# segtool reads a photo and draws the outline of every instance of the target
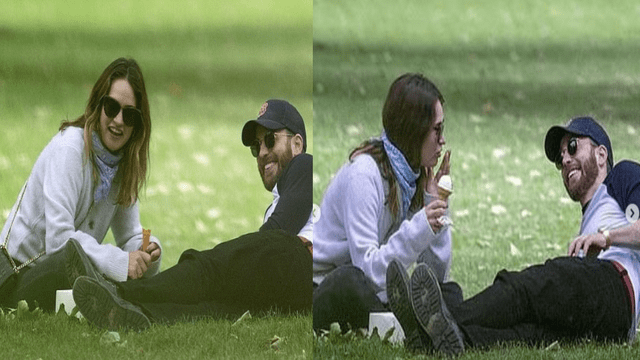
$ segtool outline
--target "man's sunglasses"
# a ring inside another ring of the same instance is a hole
[[[107,117],[111,118],[115,118],[120,112],[122,109],[123,116],[123,120],[124,124],[130,127],[135,127],[142,123],[142,114],[140,110],[132,106],[126,106],[122,107],[118,101],[111,97],[106,94],[101,100],[102,106]]]
[[[270,131],[266,133],[263,138],[263,142],[257,139],[250,145],[251,152],[253,156],[257,158],[260,152],[261,144],[264,143],[267,149],[273,148],[275,144],[275,136],[277,135],[289,137],[293,137],[295,135],[291,134],[275,133]]]
[[[575,137],[572,137],[568,142],[567,147],[567,151],[571,156],[575,155],[575,154],[577,150],[577,140],[579,140]],[[562,170],[562,153],[560,152],[557,157],[555,163],[558,170]]]

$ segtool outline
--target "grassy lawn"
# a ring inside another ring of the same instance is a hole
[[[39,153],[55,134],[62,119],[74,119],[83,112],[91,88],[104,68],[118,56],[134,57],[142,67],[150,100],[152,124],[150,175],[140,205],[142,224],[163,242],[163,270],[174,265],[183,251],[190,248],[207,249],[219,243],[256,230],[272,197],[263,187],[251,152],[241,144],[240,133],[245,122],[256,117],[262,103],[269,98],[285,98],[296,106],[306,122],[309,143],[308,152],[313,153],[312,68],[312,1],[207,1],[159,2],[150,0],[134,1],[45,1],[25,0],[0,3],[0,138],[0,220],[6,218]],[[158,326],[142,334],[124,334],[119,346],[100,346],[101,332],[83,323],[71,322],[49,315],[42,315],[30,320],[0,319],[3,340],[11,350],[6,359],[101,358],[222,358],[311,357],[311,315],[289,317],[275,315],[254,319],[232,328],[229,321],[210,321],[172,326]],[[277,351],[267,345],[275,335],[281,339]]]
[[[182,323],[171,326],[155,325],[143,333],[127,332],[112,333],[100,330],[65,314],[53,315],[36,315],[24,314],[19,317],[3,316],[0,320],[0,330],[3,335],[3,359],[10,359],[209,359],[274,359],[283,358],[300,359],[311,358],[312,349],[311,320],[310,316],[271,316],[259,319],[253,318],[237,323],[215,320],[204,320],[193,323]]]
[[[343,3],[315,0],[314,5],[314,100],[316,151],[314,170],[314,200],[319,203],[332,175],[345,162],[349,151],[366,138],[380,135],[382,105],[390,83],[404,72],[421,72],[436,83],[445,96],[446,147],[452,150],[452,175],[455,191],[450,201],[454,222],[453,279],[461,284],[466,297],[472,296],[491,283],[496,273],[503,268],[517,270],[552,257],[564,255],[569,242],[580,228],[580,206],[568,198],[557,170],[544,156],[543,138],[550,126],[563,123],[574,115],[591,114],[604,124],[611,138],[615,160],[628,159],[640,160],[640,129],[638,96],[640,92],[640,47],[640,24],[636,21],[640,8],[633,1],[535,1],[515,2],[503,0],[483,1],[351,1]],[[637,358],[640,354],[639,347],[590,344],[561,344],[552,351],[510,345],[488,352],[470,352],[461,358],[585,358],[616,354],[616,358]],[[402,358],[413,356],[402,349],[372,340],[321,339],[315,341],[316,356],[320,358]]]

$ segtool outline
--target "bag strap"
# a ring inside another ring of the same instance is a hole
[[[9,253],[7,245],[9,240],[10,233],[16,217],[21,205],[26,189],[29,180],[26,181],[21,192],[19,202],[17,206],[13,217],[10,224],[4,243],[0,245],[0,249],[4,252],[9,259],[13,268],[15,272],[17,272],[35,261],[46,253],[46,251],[43,251],[19,266],[16,265],[12,257]]]

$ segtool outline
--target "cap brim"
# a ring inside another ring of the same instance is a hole
[[[580,136],[589,136],[578,131],[570,130],[566,127],[560,126],[552,126],[547,133],[545,140],[545,152],[547,157],[550,161],[555,163],[555,161],[560,152],[560,144],[563,138],[566,134],[570,134]]]
[[[272,120],[266,119],[249,120],[244,126],[242,132],[242,139],[243,145],[248,146],[252,144],[255,138],[256,125],[260,125],[270,130],[275,130],[284,128],[284,126],[278,122]]]
[[[547,133],[545,139],[545,152],[547,157],[551,162],[555,162],[560,151],[560,143],[565,134],[572,133],[562,126],[552,126]]]

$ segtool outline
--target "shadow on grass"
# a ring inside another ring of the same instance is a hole
[[[413,71],[421,72],[438,84],[444,94],[449,108],[468,113],[509,114],[515,116],[535,116],[565,119],[578,114],[591,114],[600,119],[616,119],[634,123],[637,116],[637,101],[640,90],[640,69],[636,60],[640,54],[640,47],[625,43],[593,44],[587,42],[566,45],[558,44],[506,44],[493,47],[483,46],[465,46],[412,48],[388,46],[372,47],[352,46],[314,42],[314,86],[318,100],[325,98],[347,98],[357,101],[375,99],[382,102],[390,83],[401,73]]]
[[[160,31],[129,31],[123,32],[62,30],[58,31],[36,30],[26,31],[0,27],[0,80],[8,86],[14,82],[42,84],[53,84],[60,82],[85,85],[93,82],[108,63],[119,56],[134,57],[141,64],[150,89],[156,84],[163,86],[174,83],[196,93],[244,97],[263,97],[265,93],[297,96],[311,93],[311,27],[280,27],[265,31],[261,28],[237,26],[224,28],[192,29],[185,25],[184,29],[168,29]]]

